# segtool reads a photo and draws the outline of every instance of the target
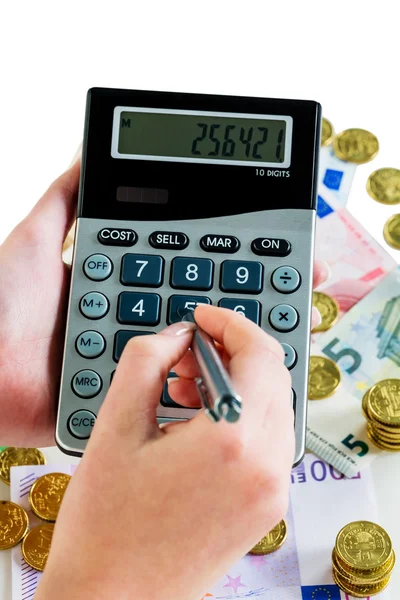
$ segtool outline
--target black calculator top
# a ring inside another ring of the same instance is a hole
[[[93,88],[88,91],[78,216],[101,219],[173,221],[177,220],[206,218],[275,209],[315,209],[321,108],[317,101],[293,100],[214,95]]]

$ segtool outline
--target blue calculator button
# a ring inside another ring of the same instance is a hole
[[[161,256],[156,255],[136,254],[125,254],[122,259],[120,282],[125,285],[152,287],[157,287],[161,286],[163,280],[164,260]]]
[[[214,263],[210,259],[178,257],[172,260],[171,279],[170,283],[172,288],[181,289],[210,290],[213,284],[213,275]]]
[[[147,335],[151,335],[156,332],[136,331],[120,330],[116,332],[114,340],[113,357],[114,361],[118,362],[126,345],[131,338],[138,336]],[[112,374],[111,379],[113,377],[115,370]]]
[[[301,278],[299,272],[294,268],[290,266],[279,266],[273,273],[271,277],[271,282],[273,287],[279,292],[288,294],[296,291],[300,286],[301,282]]]
[[[211,304],[211,301],[208,297],[204,296],[176,295],[172,295],[169,300],[168,315],[167,320],[169,324],[181,321],[185,313],[189,310],[194,310],[197,304],[202,303],[207,304]]]
[[[260,303],[256,300],[242,299],[222,298],[217,305],[224,308],[230,309],[243,315],[250,319],[252,321],[259,325],[260,324],[261,308]]]
[[[263,273],[263,266],[260,262],[252,261],[245,261],[225,260],[221,266],[221,273],[220,286],[221,290],[227,292],[248,293],[257,294],[262,291]]]
[[[117,320],[121,323],[125,324],[150,325],[157,325],[160,320],[160,315],[161,299],[159,295],[154,293],[136,292],[122,292],[119,297],[117,312]]]
[[[284,363],[286,367],[290,370],[294,367],[297,361],[297,354],[295,350],[290,344],[286,343],[281,343],[285,353]]]
[[[269,314],[269,321],[271,325],[274,329],[278,331],[285,332],[291,331],[297,327],[299,321],[299,317],[298,313],[296,309],[290,305],[286,304],[279,304],[272,309]]]
[[[68,421],[67,426],[70,432],[75,438],[80,439],[88,439],[95,424],[96,420],[96,415],[90,411],[86,410],[79,410],[70,415]]]

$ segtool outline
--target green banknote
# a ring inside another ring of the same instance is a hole
[[[400,266],[393,270],[367,295],[352,308],[340,321],[334,328],[319,336],[317,343],[322,353],[337,363],[342,373],[342,385],[354,396],[361,400],[367,389],[382,379],[393,378],[400,378]]]

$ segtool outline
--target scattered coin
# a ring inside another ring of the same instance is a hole
[[[10,485],[10,470],[12,466],[35,465],[45,464],[45,458],[39,450],[35,448],[26,448],[8,447],[0,453],[0,479],[8,485]]]
[[[341,374],[339,369],[335,362],[323,356],[310,356],[309,372],[308,391],[308,396],[310,400],[319,400],[324,399],[330,396],[334,393],[341,381]]]
[[[400,203],[400,170],[395,168],[382,168],[373,172],[368,178],[366,186],[368,194],[375,200],[383,204],[392,205]]]
[[[31,529],[24,539],[22,545],[22,554],[27,564],[39,571],[43,571],[49,554],[54,528],[54,523],[43,523]]]
[[[321,146],[327,146],[331,144],[333,140],[335,132],[332,124],[328,119],[324,118],[322,119],[321,142]]]
[[[267,535],[260,540],[249,553],[251,554],[260,555],[268,554],[273,552],[280,548],[283,544],[286,538],[287,534],[287,526],[285,520],[282,520],[279,524],[272,529]]]
[[[62,473],[51,473],[42,476],[35,481],[30,490],[29,497],[29,502],[33,512],[40,519],[51,522],[55,522],[67,487],[72,476]]]
[[[400,250],[400,214],[395,214],[388,219],[385,224],[383,233],[385,241],[387,242],[387,244],[394,248]]]
[[[28,515],[23,508],[12,502],[8,501],[0,501],[0,550],[3,550],[11,548],[17,545],[24,537],[28,531],[29,523]]]
[[[353,128],[345,130],[337,135],[333,142],[333,148],[337,157],[342,160],[358,164],[362,164],[371,161],[377,154],[379,150],[379,142],[375,135],[364,129]]]
[[[312,304],[318,309],[320,313],[322,318],[322,322],[317,326],[312,329],[313,333],[319,332],[326,331],[332,327],[337,321],[339,316],[339,306],[336,300],[328,295],[321,292],[313,292],[313,299]]]

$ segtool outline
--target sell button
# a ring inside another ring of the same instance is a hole
[[[273,256],[287,256],[291,251],[291,246],[290,242],[284,239],[266,238],[258,238],[252,241],[251,247],[252,251],[258,255]]]
[[[156,248],[165,249],[173,249],[173,250],[186,248],[188,246],[189,240],[187,235],[181,232],[177,232],[155,231],[149,237],[149,243],[152,247]]]

